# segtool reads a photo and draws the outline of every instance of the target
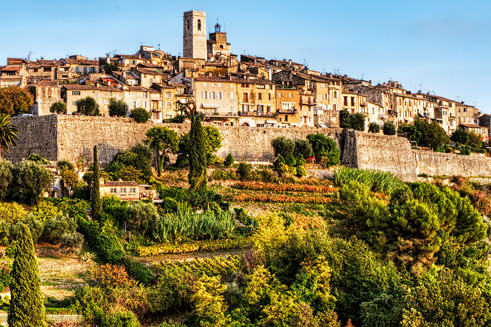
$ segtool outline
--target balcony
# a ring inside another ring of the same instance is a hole
[[[271,113],[257,112],[253,111],[249,111],[247,112],[238,112],[238,115],[244,117],[265,117],[272,118],[276,116],[275,114]]]
[[[278,109],[277,112],[279,114],[296,114],[297,110],[295,109]]]

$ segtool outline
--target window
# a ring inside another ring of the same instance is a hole
[[[285,115],[285,122],[288,122],[288,115]]]
[[[351,106],[354,107],[355,105],[355,97],[351,97]]]
[[[72,91],[72,95],[79,95],[82,93],[79,91]]]
[[[324,87],[322,88],[326,87],[326,84],[321,84],[321,87]]]
[[[201,25],[201,21],[202,20],[198,19],[198,30],[201,31],[202,26]]]
[[[230,99],[233,100],[234,98],[234,92],[230,92]]]
[[[233,88],[233,84],[230,84],[230,88]]]
[[[117,194],[117,188],[111,188],[110,191],[111,194]]]
[[[280,93],[279,91],[278,96],[281,97],[283,96],[281,91]]]
[[[348,106],[348,97],[346,96],[344,96],[344,100],[343,104],[344,106]]]
[[[223,92],[219,91],[221,92],[218,92],[219,96],[219,99],[222,100],[223,98]]]
[[[147,107],[147,102],[145,100],[144,105],[145,110]]]
[[[120,188],[120,194],[126,194],[126,188]]]
[[[243,102],[249,102],[249,94],[247,93],[243,93]]]
[[[222,83],[217,83],[217,87],[221,87],[220,88],[222,87]]]
[[[202,93],[202,97],[203,99],[207,99],[207,91],[203,91]]]
[[[132,187],[134,188],[130,188],[129,193],[132,194],[136,194],[136,188]]]
[[[250,105],[246,104],[243,104],[242,107],[242,112],[246,113],[249,112]]]
[[[133,107],[136,108],[137,107],[137,103],[135,100],[133,103]]]
[[[205,83],[204,81],[203,86],[206,87],[207,85],[206,81]]]
[[[259,105],[258,104],[257,109],[258,114],[263,114],[263,105]]]
[[[334,91],[334,98],[338,98],[338,91]]]
[[[172,97],[172,93],[168,92],[166,92],[165,95],[166,98],[171,98]]]
[[[333,104],[333,109],[336,110],[337,110],[337,104]]]
[[[262,93],[258,93],[258,100],[262,100]]]
[[[168,109],[172,109],[172,102],[166,102],[166,108]]]
[[[187,29],[188,31],[190,28],[190,21],[188,20],[186,21]]]
[[[289,98],[293,98],[293,93],[289,93]]]
[[[215,84],[213,83],[211,83],[211,87],[215,87]]]
[[[267,114],[271,114],[271,106],[268,106],[267,109]]]

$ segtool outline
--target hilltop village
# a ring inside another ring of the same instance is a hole
[[[143,46],[134,54],[114,54],[92,59],[79,55],[58,59],[7,58],[7,66],[0,66],[0,87],[15,86],[29,89],[35,100],[30,113],[36,116],[49,115],[51,105],[59,100],[67,104],[67,114],[76,114],[78,100],[88,97],[94,98],[100,107],[100,115],[109,116],[110,99],[123,100],[130,108],[145,108],[155,123],[170,121],[178,114],[177,102],[185,103],[192,98],[208,121],[225,126],[274,127],[340,127],[339,113],[343,110],[353,113],[362,113],[365,117],[365,130],[371,122],[381,126],[386,122],[393,122],[397,127],[401,124],[410,124],[418,117],[423,120],[436,122],[450,135],[460,127],[466,131],[475,133],[488,140],[490,116],[481,114],[477,108],[468,104],[432,94],[405,90],[401,84],[395,81],[374,85],[369,81],[328,73],[323,74],[291,60],[273,60],[247,55],[237,56],[231,52],[231,44],[227,42],[227,35],[217,23],[207,38],[206,12],[190,11],[183,14],[183,56],[174,56],[152,46]]]

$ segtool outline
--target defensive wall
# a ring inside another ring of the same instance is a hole
[[[391,172],[406,181],[416,181],[418,174],[449,176],[453,175],[472,176],[491,176],[491,158],[413,150],[408,140],[404,138],[359,132],[349,130],[322,128],[318,129],[306,127],[285,129],[279,128],[259,128],[218,126],[222,139],[222,147],[216,154],[224,159],[231,152],[236,161],[265,162],[273,161],[274,157],[271,141],[278,136],[284,136],[292,139],[303,138],[312,133],[320,132],[336,140],[342,150],[342,162],[345,166],[363,169],[373,169]],[[98,151],[101,164],[107,164],[119,151],[127,149],[146,139],[145,132],[158,124],[153,123],[139,124],[130,119],[102,117],[82,117],[62,115],[51,115],[47,116],[14,118],[12,120],[19,130],[17,146],[11,147],[10,152],[2,151],[2,157],[15,163],[35,152],[53,162],[63,159],[75,162],[82,154],[91,160],[93,146],[98,145]],[[190,131],[190,123],[182,124],[159,124],[177,131],[180,135]]]
[[[345,147],[342,162],[345,166],[362,169],[374,169],[393,173],[405,181],[416,181],[418,175],[424,174],[431,176],[449,176],[460,175],[466,177],[487,176],[491,176],[491,158],[484,157],[473,155],[469,156],[467,155],[440,153],[429,151],[416,150],[412,149],[410,143],[406,138],[351,131],[346,131],[344,141]]]
[[[138,124],[131,119],[107,117],[72,116],[64,115],[50,115],[48,116],[14,118],[12,121],[19,131],[17,146],[11,148],[10,152],[5,152],[3,157],[13,162],[18,162],[33,152],[53,161],[64,159],[75,162],[81,154],[88,158],[92,158],[92,150],[94,145],[98,145],[98,153],[101,164],[107,164],[119,151],[128,149],[146,139],[145,133],[152,127],[159,125],[168,127],[176,131],[180,135],[190,131],[190,123],[176,124],[158,124],[152,123]],[[321,132],[339,142],[342,130],[325,128],[319,129],[306,127],[286,129],[218,126],[222,139],[222,146],[216,154],[224,159],[231,152],[236,161],[265,162],[271,161],[275,158],[271,142],[275,138],[282,135],[292,139],[303,138],[312,133]]]

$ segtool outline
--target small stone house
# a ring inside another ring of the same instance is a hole
[[[125,201],[140,201],[140,189],[139,184],[133,181],[110,181],[100,185],[100,193],[101,197],[108,195],[116,195],[120,200]]]

